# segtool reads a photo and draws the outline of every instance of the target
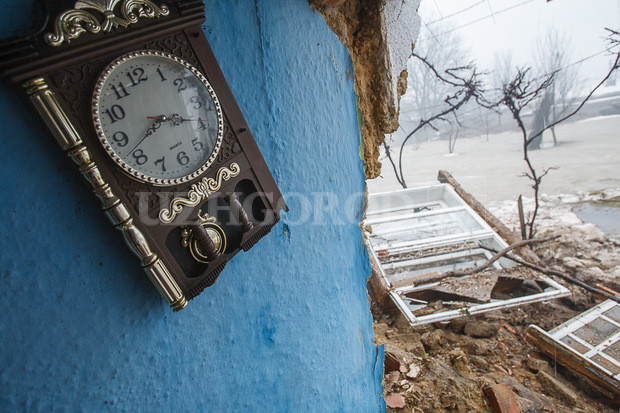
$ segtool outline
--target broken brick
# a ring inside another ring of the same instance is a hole
[[[402,394],[396,393],[388,395],[385,399],[386,405],[391,408],[402,408],[406,406],[406,404],[404,398]]]
[[[503,383],[492,386],[485,387],[484,391],[491,405],[494,413],[520,413],[520,411],[515,395],[507,384]]]

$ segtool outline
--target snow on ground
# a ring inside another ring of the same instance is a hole
[[[575,206],[584,202],[597,202],[612,199],[620,196],[620,189],[612,189],[588,194],[577,195],[573,194],[563,194],[551,195],[543,194],[540,198],[540,210],[537,216],[537,220],[541,233],[558,224],[566,226],[583,224],[582,220],[572,211]],[[509,200],[505,201],[496,201],[490,202],[487,206],[495,216],[511,228],[516,230],[519,226],[518,217],[515,213],[517,210],[517,201]],[[533,197],[523,197],[524,211],[533,211],[535,205]]]

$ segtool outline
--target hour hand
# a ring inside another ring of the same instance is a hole
[[[147,116],[147,119],[150,119],[158,121],[162,123],[165,122],[171,122],[174,126],[178,126],[182,124],[183,122],[193,120],[191,119],[185,119],[181,117],[180,116],[180,115],[175,113],[168,116],[163,115],[157,116]]]
[[[166,121],[168,118],[164,115],[159,115],[161,116],[149,117],[146,118],[150,119],[154,119],[155,121],[147,130],[143,139],[153,134],[156,130],[160,128],[162,123]]]
[[[157,116],[147,116],[147,119],[152,119],[159,120],[163,122],[168,121],[172,122],[175,126],[177,126],[183,122],[189,121],[204,122],[209,122],[205,119],[195,118],[184,118],[182,117],[178,114],[173,114],[169,117],[163,115]]]

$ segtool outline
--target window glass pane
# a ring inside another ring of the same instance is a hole
[[[619,330],[616,326],[602,319],[598,318],[581,328],[572,333],[592,346],[596,346],[608,338]]]
[[[620,373],[620,366],[617,365],[598,354],[597,354],[592,357],[591,356],[591,360],[608,370],[614,375]]]
[[[604,313],[602,314],[609,318],[619,323],[620,323],[620,306],[616,305]]]
[[[603,351],[605,354],[611,357],[616,360],[620,361],[620,342],[616,342]]]
[[[586,346],[585,346],[572,338],[569,336],[563,337],[560,341],[565,344],[572,348],[578,352],[583,354],[590,350],[591,349]]]

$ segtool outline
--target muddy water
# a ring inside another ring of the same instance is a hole
[[[421,143],[418,148],[413,145],[405,147],[403,168],[409,188],[437,184],[437,174],[440,169],[448,170],[462,186],[484,204],[517,199],[520,193],[525,197],[533,197],[531,181],[523,176],[527,171],[522,152],[522,135],[516,132],[506,132],[501,134],[458,140],[455,154],[447,154],[447,140],[436,140]],[[560,125],[555,129],[560,142],[559,146],[531,152],[531,159],[538,172],[553,167],[542,181],[542,192],[549,195],[591,193],[596,191],[620,187],[620,163],[617,158],[620,151],[620,115],[589,119]],[[402,189],[396,179],[389,161],[383,158],[382,178],[367,180],[370,193],[375,193]]]
[[[582,221],[594,224],[600,228],[608,237],[620,237],[620,205],[612,204],[586,202],[573,207],[573,211]]]

